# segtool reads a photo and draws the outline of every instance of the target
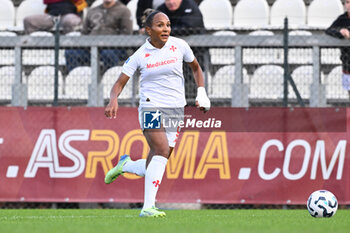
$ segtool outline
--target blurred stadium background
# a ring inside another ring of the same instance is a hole
[[[204,0],[199,5],[203,15],[207,33],[200,35],[191,35],[182,37],[199,53],[203,55],[202,63],[205,73],[207,91],[214,107],[301,107],[347,107],[349,103],[349,95],[341,86],[341,73],[340,48],[348,45],[348,41],[335,39],[323,33],[337,16],[344,12],[342,0],[294,0],[290,1],[276,0]],[[144,43],[145,37],[137,34],[138,26],[134,24],[134,36],[84,36],[74,33],[70,35],[59,35],[59,41],[54,31],[34,33],[30,35],[24,35],[22,21],[25,16],[43,11],[44,7],[41,0],[0,0],[2,6],[0,12],[0,107],[24,107],[39,106],[43,107],[62,106],[103,107],[108,100],[110,90],[125,60],[120,61],[119,65],[107,69],[100,64],[98,56],[100,49],[120,47],[126,51],[125,59]],[[79,203],[21,202],[5,201],[0,203],[0,208],[141,208],[141,203]],[[265,204],[244,204],[240,203],[226,204],[194,204],[162,203],[159,207],[176,208],[301,208],[305,206],[282,204],[275,205]],[[66,67],[64,50],[82,48],[91,51],[91,65],[78,67],[69,72]],[[138,102],[138,76],[129,81],[120,98],[121,106],[136,107]],[[186,93],[189,105],[193,105],[196,93],[194,80],[189,79],[186,83]],[[298,99],[290,83],[283,82],[290,74],[302,99]],[[135,15],[137,0],[131,0],[127,6]],[[288,29],[285,24],[286,15],[288,19]],[[58,82],[55,90],[55,76]],[[90,7],[94,1],[88,1]],[[342,205],[345,209],[350,206]]]

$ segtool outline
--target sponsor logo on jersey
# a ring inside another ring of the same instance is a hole
[[[172,64],[177,62],[177,58],[176,57],[172,57],[166,60],[162,61],[157,62],[159,61],[157,61],[156,63],[147,64],[147,69],[151,68],[155,68],[166,65]]]

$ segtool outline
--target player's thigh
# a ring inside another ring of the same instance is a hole
[[[164,129],[144,129],[143,133],[150,147],[151,151],[156,155],[160,155],[166,157],[168,157],[169,153],[169,149],[168,140],[165,132]]]

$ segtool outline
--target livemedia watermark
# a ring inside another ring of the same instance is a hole
[[[142,113],[143,118],[142,121],[143,129],[157,129],[164,128],[168,131],[172,131],[177,132],[179,127],[182,130],[209,130],[207,131],[215,130],[221,130],[223,125],[222,120],[211,117],[204,118],[202,117],[197,119],[196,115],[188,114],[184,114],[184,108],[143,108]]]
[[[304,108],[260,107],[242,108],[220,107],[215,107],[204,113],[195,107],[187,107],[185,108],[161,108],[143,109],[143,128],[165,128],[169,131],[177,131],[180,127],[182,132],[186,130],[195,130],[203,132],[220,131],[231,132],[235,133],[240,132],[254,132],[258,133],[281,132],[347,132],[347,108]]]

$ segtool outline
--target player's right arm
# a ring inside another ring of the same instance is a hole
[[[128,82],[129,78],[133,76],[135,72],[139,67],[139,61],[138,57],[141,49],[142,47],[136,51],[133,55],[126,60],[123,66],[123,69],[118,79],[113,86],[110,93],[110,100],[108,104],[105,109],[105,113],[106,117],[112,118],[116,118],[117,114],[118,106],[118,97],[126,84]]]
[[[108,104],[105,109],[105,116],[109,118],[116,118],[117,114],[118,106],[118,97],[126,84],[128,81],[130,77],[123,73],[121,73],[118,79],[113,86],[110,93],[110,100]]]

